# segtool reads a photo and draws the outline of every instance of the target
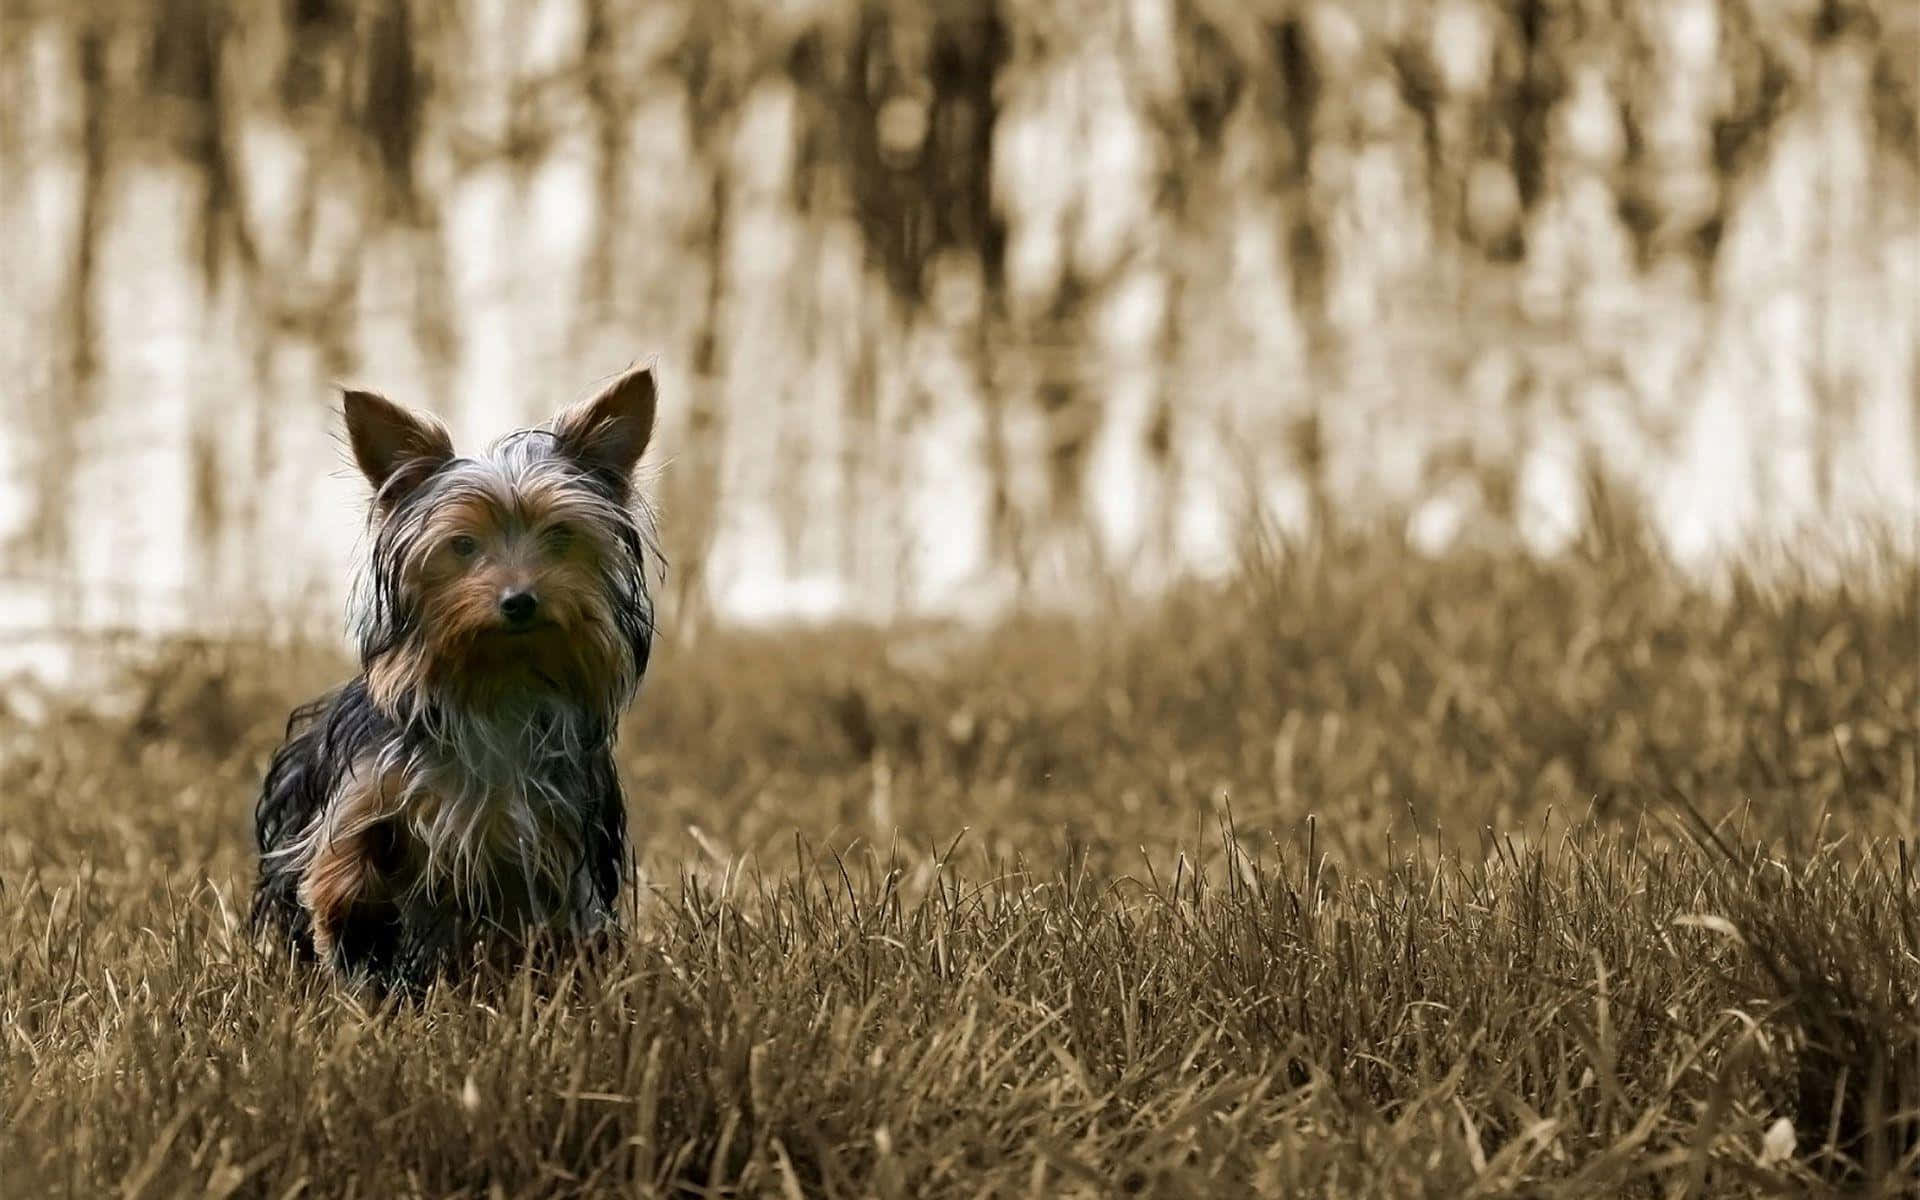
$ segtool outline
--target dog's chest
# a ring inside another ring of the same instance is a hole
[[[518,773],[506,770],[481,773],[451,765],[436,765],[417,773],[402,811],[420,880],[437,892],[477,895],[517,890],[515,885],[542,885],[562,891],[580,861],[584,824],[579,786],[566,772],[530,764]]]

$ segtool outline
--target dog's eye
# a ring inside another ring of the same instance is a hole
[[[450,550],[457,556],[463,558],[470,557],[478,548],[477,540],[469,535],[462,534],[453,536],[447,543]]]
[[[575,531],[568,526],[555,526],[550,528],[545,532],[543,540],[550,551],[556,553],[563,553],[571,547],[575,539]]]

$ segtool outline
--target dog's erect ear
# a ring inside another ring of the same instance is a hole
[[[396,502],[454,456],[450,434],[439,421],[428,415],[414,413],[373,392],[346,390],[343,395],[343,411],[356,464],[375,489],[377,503],[385,505]]]
[[[555,419],[553,430],[561,452],[592,471],[604,473],[626,483],[647,446],[654,428],[657,392],[651,367],[634,367],[617,378],[594,397],[563,412]]]

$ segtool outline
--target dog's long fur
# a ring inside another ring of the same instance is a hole
[[[477,942],[511,946],[590,935],[612,927],[627,860],[624,801],[612,754],[617,724],[647,668],[654,628],[645,572],[657,560],[650,519],[629,478],[653,428],[654,386],[650,371],[630,372],[547,427],[508,435],[478,458],[456,458],[443,427],[368,393],[348,393],[345,402],[356,458],[374,487],[372,545],[352,606],[363,672],[347,685],[296,710],[267,774],[254,819],[261,860],[252,913],[255,925],[280,929],[304,957],[321,959],[343,976],[414,989],[446,969]],[[509,622],[504,594],[518,590],[539,597],[539,621],[523,627]]]

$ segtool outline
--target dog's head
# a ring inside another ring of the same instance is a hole
[[[638,367],[542,427],[509,434],[477,457],[459,457],[443,424],[367,391],[346,391],[343,406],[353,457],[372,487],[371,547],[355,598],[355,623],[372,696],[381,707],[399,718],[434,711],[484,715],[535,700],[605,721],[608,730],[637,688],[652,641],[652,610],[645,577],[653,547],[650,522],[633,489],[632,474],[653,433],[657,390],[651,369]]]

